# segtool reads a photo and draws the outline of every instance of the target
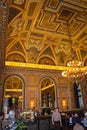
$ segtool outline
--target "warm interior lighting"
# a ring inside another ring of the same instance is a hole
[[[13,91],[11,92],[22,92],[22,89],[5,89],[5,91],[9,92]]]
[[[66,105],[66,100],[64,99],[63,98],[62,103],[63,107],[66,107],[67,103]]]
[[[72,67],[76,67],[74,68],[78,67],[82,67],[81,66],[82,63],[80,61],[74,60],[72,60],[68,62],[67,65],[67,66]]]
[[[52,85],[49,85],[43,88],[41,88],[41,91],[43,91],[50,88],[54,86],[54,84],[50,84]]]
[[[66,70],[62,72],[62,76],[69,78],[70,80],[75,82],[78,81],[82,80],[85,76],[86,73],[87,75],[87,68],[86,67],[82,67],[82,62],[77,59],[75,59],[76,57],[74,53],[74,50],[72,45],[72,41],[69,28],[69,26],[67,23],[67,27],[69,38],[70,46],[71,50],[70,48],[71,58],[70,57],[71,61],[70,59],[68,63],[67,61],[67,70]]]
[[[20,96],[19,95],[19,99],[22,99],[24,97]]]
[[[62,72],[62,76],[70,78],[75,81],[78,81],[84,78],[85,74],[87,74],[87,68],[85,67],[81,67],[81,62],[80,61],[76,61],[75,59],[75,61],[73,60],[69,62],[68,61],[67,66],[69,66],[69,69]]]
[[[12,97],[9,95],[5,95],[5,99],[6,98]]]
[[[62,66],[58,66],[48,65],[34,64],[27,63],[15,62],[5,61],[5,66],[18,67],[31,68],[45,69],[50,70],[65,70],[66,67]]]
[[[35,104],[34,105],[34,100],[31,100],[30,103],[30,107],[33,108]]]

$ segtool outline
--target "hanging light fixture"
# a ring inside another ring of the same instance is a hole
[[[81,67],[81,62],[76,60],[73,60],[67,63],[69,65],[67,70],[66,70],[62,72],[62,76],[69,78],[71,81],[78,81],[78,82],[82,80],[87,73],[87,69],[85,67]]]
[[[78,81],[78,82],[82,80],[85,76],[87,73],[87,68],[86,67],[82,67],[82,62],[76,59],[75,58],[74,51],[72,45],[72,41],[69,28],[68,24],[67,23],[67,28],[68,32],[70,45],[71,49],[71,58],[67,63],[66,71],[65,69],[62,73],[62,76],[65,77],[69,78],[70,80],[75,82]]]

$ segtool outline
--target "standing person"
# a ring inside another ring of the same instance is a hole
[[[85,130],[87,130],[87,112],[86,112],[83,118],[83,125]]]
[[[79,113],[75,113],[73,117],[72,118],[72,122],[73,126],[78,122],[82,123],[80,121],[80,118],[78,114]]]
[[[54,126],[55,130],[60,130],[61,126],[62,126],[62,122],[61,115],[58,108],[55,108],[53,113],[52,116],[52,123]]]
[[[73,114],[70,114],[69,117],[69,129],[72,130],[73,128],[72,117],[73,119]]]
[[[69,117],[67,113],[64,113],[66,114],[62,116],[62,124],[63,130],[68,130],[69,126]]]

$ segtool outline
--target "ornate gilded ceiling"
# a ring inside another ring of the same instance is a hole
[[[66,62],[70,59],[71,55],[71,45],[69,41],[68,29],[67,28],[67,22],[70,31],[70,35],[72,40],[72,47],[74,51],[74,57],[83,62],[83,65],[87,64],[85,61],[87,57],[87,0],[9,0],[9,4],[8,23],[7,37],[6,52],[6,61],[11,61],[28,63],[39,64],[54,65],[59,66],[66,65]]]

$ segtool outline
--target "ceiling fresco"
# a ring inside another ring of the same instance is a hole
[[[67,61],[70,59],[71,55],[71,45],[69,41],[69,35],[70,35],[72,42],[72,46],[75,57],[77,59],[83,62],[83,64],[87,65],[86,58],[87,60],[87,0],[9,0],[9,4],[8,23],[7,37],[6,52],[6,61],[11,61],[27,63],[40,64],[52,65],[59,66],[66,66]],[[68,34],[68,29],[69,27],[70,34]]]

